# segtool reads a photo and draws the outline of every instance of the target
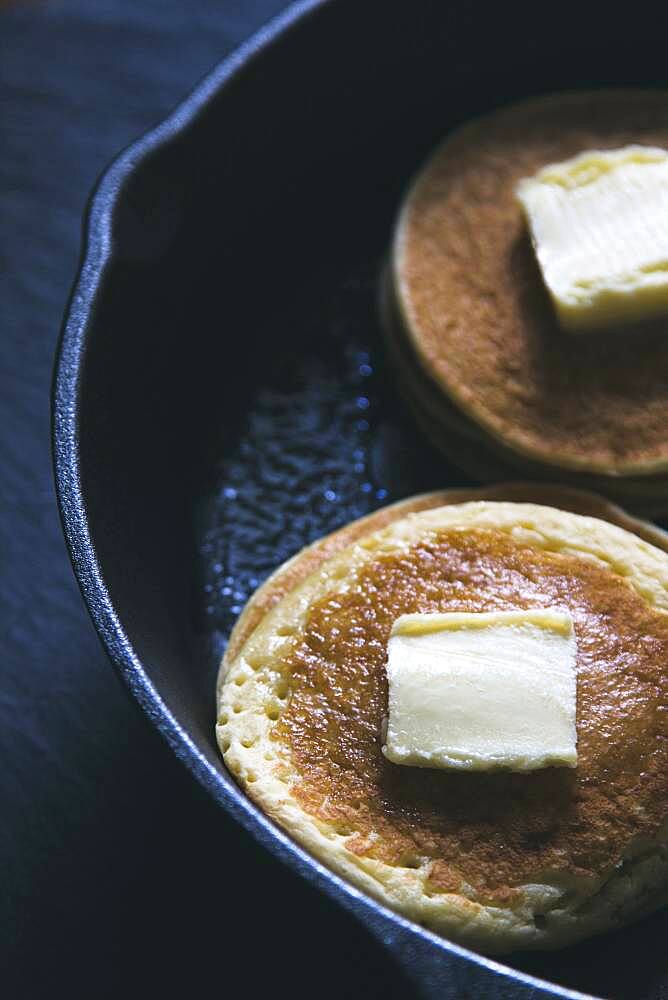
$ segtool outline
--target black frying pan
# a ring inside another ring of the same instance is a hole
[[[383,503],[420,490],[464,483],[422,440],[398,400],[385,365],[375,314],[376,279],[400,195],[411,173],[443,132],[473,113],[528,94],[579,86],[662,83],[665,36],[650,29],[652,10],[642,3],[617,16],[611,5],[581,5],[578,13],[535,5],[528,16],[520,5],[333,0],[297,4],[214,71],[168,120],[125,152],[106,172],[90,204],[83,261],[68,309],[57,364],[54,394],[54,451],[60,508],[74,566],[92,617],[116,668],[150,719],[199,781],[264,847],[353,912],[403,964],[418,996],[460,999],[576,996],[574,989],[601,996],[659,998],[668,980],[663,948],[668,922],[662,914],[624,931],[553,956],[514,956],[501,965],[449,944],[379,906],[313,861],[247,800],[223,768],[214,740],[214,677],[226,636],[247,595],[268,572],[308,541]]]

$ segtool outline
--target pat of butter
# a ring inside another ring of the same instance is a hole
[[[473,770],[505,769],[527,771],[552,765],[576,766],[576,642],[570,613],[557,608],[505,612],[424,614],[403,615],[395,621],[388,646],[389,713],[384,754],[392,763],[425,767]]]
[[[522,180],[515,190],[528,222],[536,257],[562,327],[575,333],[625,322],[642,321],[668,311],[668,150],[632,145],[617,150],[585,152],[569,160],[544,167],[534,177]]]

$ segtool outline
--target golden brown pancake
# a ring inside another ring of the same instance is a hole
[[[496,501],[465,502],[471,493],[434,494],[395,505],[307,549],[265,584],[234,632],[219,692],[217,734],[227,764],[246,790],[282,826],[329,865],[395,909],[459,941],[489,951],[558,946],[627,921],[658,904],[668,883],[665,807],[668,784],[668,677],[668,558],[664,534],[629,517],[598,498],[577,491],[519,486],[498,488]],[[558,605],[571,610],[578,640],[578,769],[553,768],[530,774],[461,775],[392,765],[381,753],[381,723],[387,707],[385,652],[391,621],[409,611],[484,610]],[[533,497],[561,508],[521,502]]]
[[[629,327],[578,337],[566,335],[559,327],[538,269],[515,191],[516,183],[548,163],[563,160],[587,149],[608,149],[632,143],[668,147],[668,92],[658,91],[600,91],[543,97],[503,109],[463,126],[443,143],[414,181],[403,207],[395,234],[391,272],[402,324],[420,366],[445,399],[511,453],[544,466],[606,476],[638,478],[668,471],[668,318],[643,327]]]

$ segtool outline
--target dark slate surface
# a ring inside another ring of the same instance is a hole
[[[162,117],[219,58],[285,5],[281,0],[57,0],[0,5],[0,756],[1,993],[8,998],[212,995],[236,988],[231,975],[242,974],[248,998],[286,986],[294,997],[405,996],[395,971],[346,916],[263,855],[207,800],[146,724],[116,681],[88,620],[70,570],[55,509],[49,455],[49,390],[55,341],[79,251],[80,222],[87,194],[105,163],[122,147]]]

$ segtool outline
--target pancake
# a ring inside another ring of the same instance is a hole
[[[543,97],[509,107],[465,125],[447,138],[413,182],[399,217],[392,250],[391,281],[404,335],[409,342],[418,367],[430,382],[450,424],[453,408],[520,464],[523,460],[551,470],[560,469],[621,480],[663,475],[660,487],[665,493],[668,468],[668,319],[574,338],[560,329],[539,272],[515,190],[516,183],[549,163],[564,160],[589,148],[609,149],[632,143],[668,147],[668,91],[601,91]]]
[[[418,497],[386,509],[329,537],[289,562],[260,589],[234,631],[219,688],[217,736],[228,767],[253,799],[277,822],[325,863],[389,906],[455,940],[493,954],[514,949],[558,947],[634,918],[662,902],[668,880],[665,810],[668,770],[665,657],[668,653],[668,558],[664,534],[596,498],[575,491],[519,485],[499,488],[496,494],[517,500],[471,501],[467,491]],[[506,609],[557,604],[572,611],[578,638],[578,768],[511,774],[464,775],[393,766],[381,754],[380,724],[386,711],[385,648],[392,619],[405,611]],[[518,501],[531,496],[572,511]]]

